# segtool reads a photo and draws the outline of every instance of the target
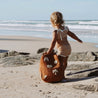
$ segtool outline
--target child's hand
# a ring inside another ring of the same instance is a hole
[[[42,54],[44,55],[48,55],[52,53],[48,51],[44,53]]]
[[[43,55],[47,55],[47,52],[44,52]]]

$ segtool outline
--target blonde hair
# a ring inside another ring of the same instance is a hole
[[[63,25],[64,23],[63,17],[62,13],[58,12],[53,12],[50,17],[51,22],[55,25]]]

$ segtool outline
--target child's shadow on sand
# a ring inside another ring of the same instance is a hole
[[[88,75],[86,76],[85,76],[81,78],[80,79],[78,75],[78,77],[75,76],[75,79],[74,76],[71,78],[66,79],[65,81],[61,81],[60,83],[73,82],[81,81],[91,79],[97,77],[98,77],[98,67],[95,68],[89,69],[88,70],[84,70],[76,72],[69,74],[65,75],[68,76],[77,75],[82,74],[80,73],[84,74],[82,73],[86,74],[84,73],[87,72],[88,72],[88,74],[86,73]]]

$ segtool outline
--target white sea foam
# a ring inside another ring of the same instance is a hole
[[[86,25],[69,25],[67,26],[71,29],[78,29],[83,30],[81,29],[90,30],[98,30],[98,26]]]
[[[98,21],[92,21],[90,22],[79,22],[79,24],[86,24],[90,25],[93,24],[91,25],[96,24],[98,25]]]
[[[5,26],[12,27],[10,26],[15,27],[15,26],[22,27],[20,26],[24,27],[22,26],[26,27],[24,26],[33,27],[51,27],[51,25],[45,24],[31,24],[33,25],[29,24],[16,24],[18,23],[14,24],[9,23],[7,24],[0,24],[0,26]]]
[[[4,21],[0,20],[0,35],[5,34],[5,35],[8,34],[6,35],[10,34],[14,34],[13,32],[15,32],[15,34],[19,34],[22,32],[23,35],[29,35],[41,37],[50,38],[50,34],[53,30],[53,26],[52,28],[50,21],[37,21],[39,20],[35,21],[37,20],[29,21],[23,21],[9,20],[5,21],[7,20]],[[69,27],[69,29],[73,30],[77,35],[78,33],[80,37],[85,39],[88,40],[90,39],[88,38],[91,38],[95,40],[93,41],[98,41],[98,21],[96,20],[67,20],[66,22],[65,20],[65,24]]]
[[[30,29],[28,28],[32,29],[30,28],[33,27],[31,28],[36,27],[36,29],[43,28],[43,29],[48,28],[52,28],[50,21],[17,21],[13,20],[15,21],[11,20],[13,21],[0,21],[0,27],[4,27],[2,28],[6,27],[4,28],[9,27],[11,28],[11,26],[13,30],[13,27],[17,27],[14,29],[18,28],[16,29],[21,28],[24,29],[22,28],[26,28]],[[87,29],[94,30],[98,30],[98,21],[72,21],[68,20],[70,21],[66,21],[66,25],[67,25],[72,29]]]

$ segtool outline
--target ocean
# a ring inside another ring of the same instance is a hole
[[[32,36],[46,38],[51,39],[52,37],[52,32],[54,29],[51,25],[50,21],[46,20],[37,20],[31,21],[33,20],[29,21],[24,21],[8,20],[9,21],[0,20],[0,35],[12,35],[16,36],[14,35],[21,36]],[[66,20],[65,23],[65,25],[69,27],[69,29],[73,32],[81,39],[85,42],[87,42],[98,43],[98,20]],[[69,40],[73,40],[72,38],[68,37]]]

